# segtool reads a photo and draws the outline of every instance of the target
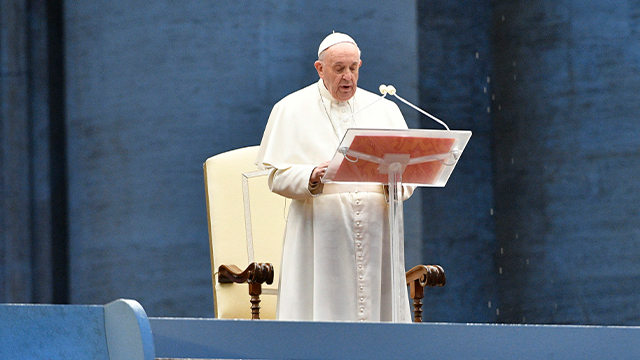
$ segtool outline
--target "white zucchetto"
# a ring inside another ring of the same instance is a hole
[[[348,42],[353,44],[357,46],[356,42],[348,35],[341,33],[334,32],[326,37],[321,43],[318,50],[318,56],[320,56],[320,53],[330,47],[339,43]]]

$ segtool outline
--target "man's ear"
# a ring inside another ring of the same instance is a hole
[[[323,63],[321,61],[317,60],[314,64],[315,67],[317,71],[320,78],[323,79],[324,77],[323,67]]]

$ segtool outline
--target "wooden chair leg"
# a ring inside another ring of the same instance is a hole
[[[424,287],[420,283],[419,279],[415,279],[417,280],[412,281],[410,285],[410,295],[413,300],[414,314],[414,322],[418,323],[422,321],[422,307],[423,303],[422,300],[424,297]]]
[[[261,283],[249,283],[249,293],[251,297],[250,303],[251,301],[252,320],[260,320],[260,307],[259,303],[261,302],[260,298],[261,292]]]

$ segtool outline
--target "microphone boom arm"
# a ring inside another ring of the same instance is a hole
[[[383,95],[383,98],[387,93],[394,96],[403,102],[417,111],[437,122],[445,127],[447,131],[450,131],[449,127],[441,120],[414,105],[408,101],[397,95],[395,87],[391,85],[388,86],[383,84],[384,85],[380,85],[380,91]]]

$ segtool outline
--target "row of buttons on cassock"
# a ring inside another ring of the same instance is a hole
[[[363,265],[364,255],[362,252],[362,222],[360,219],[361,212],[360,210],[361,200],[356,197],[355,202],[356,206],[355,211],[356,218],[355,223],[356,229],[355,233],[356,241],[356,252],[357,258],[356,260],[358,276],[359,301],[358,308],[358,319],[361,321],[365,321],[367,317],[365,311],[365,302],[366,298],[364,292],[365,288],[364,275],[364,263]],[[355,190],[355,195],[358,196],[359,191]]]

